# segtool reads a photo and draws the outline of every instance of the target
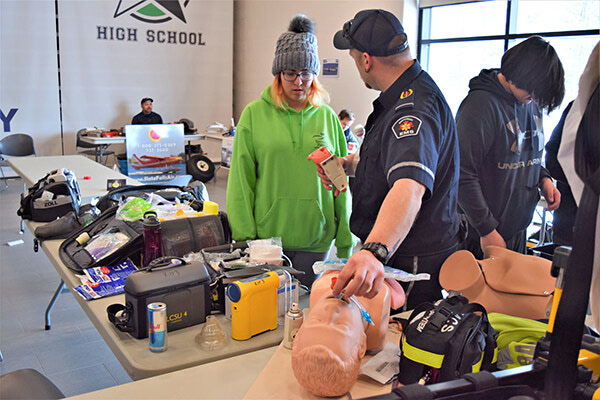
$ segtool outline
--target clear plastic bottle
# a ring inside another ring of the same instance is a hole
[[[144,214],[143,225],[143,237],[144,241],[143,262],[143,266],[144,268],[148,266],[150,262],[157,258],[162,257],[163,253],[162,243],[161,226],[160,222],[155,211],[148,211]]]

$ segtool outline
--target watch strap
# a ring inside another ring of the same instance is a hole
[[[384,244],[380,242],[367,242],[360,248],[371,252],[382,264],[386,263],[389,257],[390,253],[389,248]],[[380,253],[379,249],[383,249],[384,255]]]

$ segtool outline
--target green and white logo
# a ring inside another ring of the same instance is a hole
[[[186,20],[183,12],[183,8],[187,7],[190,0],[119,0],[113,19],[127,13],[132,17],[141,21],[149,23],[162,23],[177,18],[186,24]]]

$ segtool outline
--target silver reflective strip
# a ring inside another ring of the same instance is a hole
[[[387,175],[387,179],[389,180],[389,177],[392,172],[399,168],[406,167],[414,167],[419,168],[423,170],[427,173],[435,180],[435,176],[433,172],[429,168],[422,164],[417,162],[403,162],[396,164],[390,168]]]
[[[397,110],[404,107],[410,106],[414,106],[414,103],[405,103],[403,104],[402,104],[396,107],[395,110]]]

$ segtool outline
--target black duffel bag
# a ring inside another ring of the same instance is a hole
[[[21,195],[20,207],[17,212],[20,217],[27,220],[32,220],[36,222],[49,222],[61,217],[72,211],[78,214],[81,203],[81,198],[79,186],[76,177],[72,171],[65,169],[58,169],[50,172],[29,188],[27,192]]]
[[[404,385],[418,382],[428,384],[456,379],[465,374],[489,369],[492,363],[496,345],[495,338],[496,333],[490,324],[484,307],[476,303],[469,303],[465,296],[455,295],[433,303],[423,303],[416,307],[403,330],[400,365],[399,379]]]

